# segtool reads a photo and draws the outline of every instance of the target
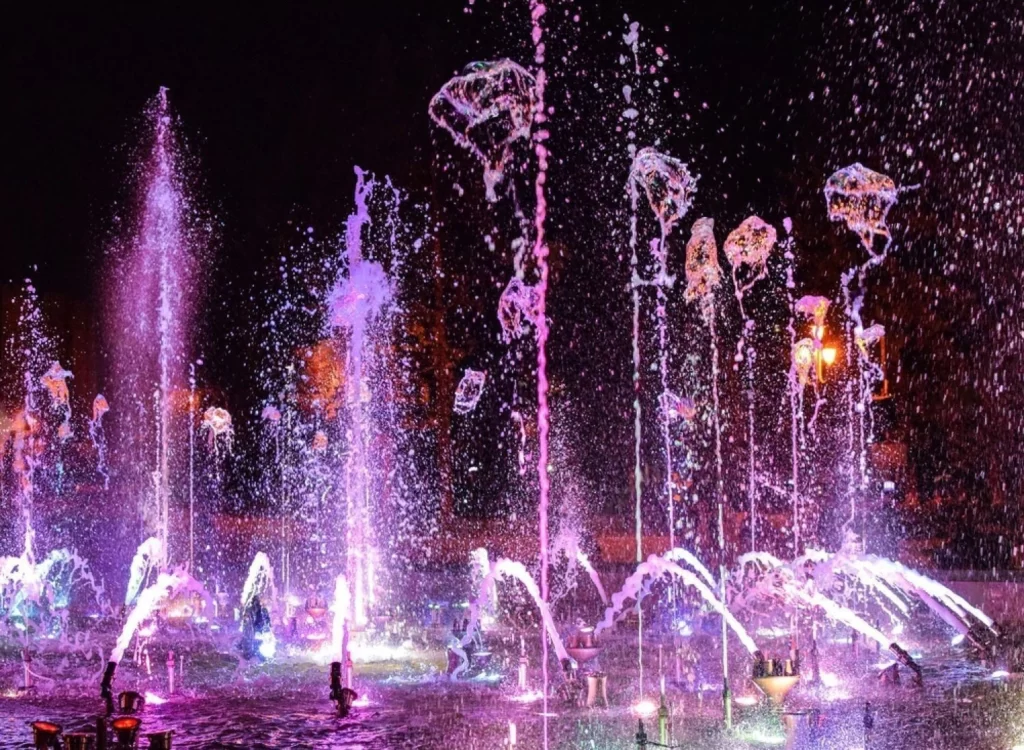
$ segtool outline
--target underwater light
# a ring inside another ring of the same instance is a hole
[[[1000,679],[1005,678],[1010,676],[1010,673],[1008,671],[1000,669],[995,671],[991,674],[992,679]]]
[[[951,645],[955,647],[961,644],[965,639],[965,634],[959,633],[953,637],[951,641]]]
[[[785,735],[773,734],[766,730],[755,728],[749,730],[737,732],[737,737],[743,741],[753,744],[760,745],[782,745],[786,743]]]
[[[539,701],[543,698],[543,693],[539,689],[510,697],[510,701],[521,703],[531,703]]]
[[[118,744],[123,747],[134,747],[137,735],[141,722],[138,718],[130,716],[123,716],[113,720],[111,726],[117,737]]]
[[[647,699],[643,699],[633,705],[632,710],[634,714],[640,717],[650,717],[655,715],[658,710],[658,706],[654,701]]]
[[[822,672],[820,675],[821,682],[825,687],[830,688],[837,687],[840,683],[839,677],[833,673]]]
[[[756,705],[758,701],[755,696],[746,695],[744,696],[740,696],[735,699],[735,704],[742,706],[751,706]]]
[[[276,640],[272,632],[256,634],[256,639],[259,644],[258,649],[260,655],[265,659],[272,659],[276,652]]]
[[[44,750],[57,745],[57,738],[60,734],[62,730],[61,726],[52,722],[42,721],[36,721],[31,724],[33,731],[33,739],[36,750]]]
[[[161,705],[167,703],[167,699],[160,696],[152,692],[148,691],[144,695],[145,702],[149,704],[156,705]]]

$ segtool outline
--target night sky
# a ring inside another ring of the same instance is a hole
[[[646,101],[657,122],[639,127],[639,140],[663,137],[662,145],[689,160],[702,175],[696,215],[711,215],[723,233],[754,210],[777,225],[791,215],[802,243],[800,285],[834,296],[839,273],[858,258],[855,238],[828,224],[819,190],[829,173],[858,159],[892,176],[899,185],[921,184],[891,215],[898,248],[879,274],[868,312],[898,318],[887,322],[897,347],[901,412],[930,484],[949,462],[959,490],[987,492],[985,474],[1000,466],[999,492],[1016,498],[1021,486],[1022,334],[1020,249],[1024,218],[1021,14],[1013,2],[983,3],[966,19],[939,2],[881,4],[637,2],[557,3],[549,10],[552,123],[552,241],[567,247],[552,290],[556,327],[553,337],[557,375],[577,384],[576,401],[606,381],[617,402],[581,419],[583,424],[614,425],[612,447],[625,475],[629,436],[625,274],[624,139],[614,131],[620,111],[623,12],[641,24],[648,51],[661,44],[669,51],[668,83]],[[530,62],[528,18],[523,6],[478,0],[466,3],[342,3],[192,10],[154,5],[38,12],[4,31],[2,85],[6,94],[2,280],[32,275],[41,290],[79,297],[96,311],[117,202],[129,199],[129,168],[147,100],[166,85],[198,171],[198,198],[218,224],[207,280],[208,309],[216,318],[203,349],[221,381],[250,356],[236,331],[274,280],[268,269],[297,221],[331,233],[351,209],[354,163],[391,177],[416,200],[437,203],[452,267],[464,269],[470,288],[491,289],[508,275],[508,258],[478,261],[483,242],[466,240],[493,222],[482,203],[477,167],[432,127],[425,110],[432,94],[468,61],[505,56]],[[492,299],[462,315],[452,313],[453,336],[471,352],[493,347]],[[455,180],[466,189],[465,206],[451,205]],[[607,359],[587,354],[611,347]]]

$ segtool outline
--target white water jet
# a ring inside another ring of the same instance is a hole
[[[254,598],[269,590],[273,601],[276,597],[276,593],[274,585],[273,571],[268,556],[262,551],[256,553],[250,566],[246,580],[243,587],[241,598],[241,612],[244,613],[248,608]]]
[[[158,568],[166,563],[163,545],[159,537],[150,537],[139,545],[131,563],[129,581],[124,602],[125,606],[130,606],[135,600],[142,588],[151,570]]]
[[[595,635],[613,626],[617,617],[624,609],[627,601],[638,599],[645,579],[649,577],[657,578],[667,575],[679,578],[687,585],[694,587],[711,607],[720,615],[741,641],[746,649],[752,654],[758,650],[756,644],[743,627],[716,596],[714,592],[695,574],[662,557],[651,555],[646,562],[640,564],[635,571],[625,582],[622,589],[612,596],[612,604],[606,610],[602,620],[595,626]]]
[[[80,583],[85,583],[91,588],[96,603],[101,610],[108,610],[104,586],[96,580],[85,560],[70,550],[64,548],[51,551],[41,562],[33,564],[25,557],[0,557],[0,590],[7,589],[2,600],[6,605],[8,615],[24,615],[23,604],[30,603],[40,607],[45,594],[49,602],[49,610],[62,609],[68,606],[73,588]],[[66,572],[66,578],[59,577]]]
[[[332,654],[343,662],[348,651],[349,630],[348,625],[351,603],[351,596],[348,581],[343,572],[336,577],[334,600],[329,610],[333,613],[332,630]]]
[[[603,604],[608,605],[609,601],[608,596],[598,573],[593,566],[588,557],[582,550],[577,549],[576,554],[576,558],[582,568],[587,572],[599,594]]]
[[[460,674],[468,665],[468,660],[464,652],[460,650],[473,641],[476,630],[479,626],[481,614],[485,610],[492,596],[492,588],[495,587],[498,579],[508,577],[514,578],[521,583],[533,599],[538,608],[543,624],[551,643],[560,662],[570,658],[562,642],[546,601],[542,597],[538,585],[522,563],[504,558],[500,558],[491,563],[489,572],[481,581],[477,598],[470,604],[470,617],[466,632],[458,642],[456,652],[462,656],[462,664],[453,672],[453,676]]]
[[[981,610],[973,606],[965,599],[937,581],[899,563],[871,555],[852,562],[857,567],[869,570],[879,577],[891,581],[899,587],[917,594],[927,605],[928,601],[922,594],[937,600],[962,618],[966,618],[967,612],[996,633],[994,620]]]
[[[681,561],[685,562],[702,576],[709,586],[714,587],[717,583],[708,568],[704,565],[702,561],[689,551],[683,548],[675,547],[666,552],[662,557],[664,560],[672,562]]]
[[[155,583],[142,591],[138,598],[136,605],[130,614],[111,654],[109,661],[119,663],[139,626],[145,621],[153,617],[159,609],[180,594],[192,592],[199,595],[207,606],[212,608],[212,602],[204,587],[184,570],[179,569],[172,572],[164,572],[159,574]]]

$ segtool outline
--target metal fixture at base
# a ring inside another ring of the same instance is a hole
[[[62,727],[55,723],[44,721],[36,721],[31,724],[33,732],[33,739],[35,750],[48,750],[59,747],[58,739],[62,731]]]
[[[172,746],[172,740],[173,730],[165,730],[167,731],[154,732],[143,735],[148,741],[148,750],[171,750]]]
[[[83,732],[67,733],[63,737],[64,750],[93,750],[95,738],[93,734]]]

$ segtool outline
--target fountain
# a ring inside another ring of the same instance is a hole
[[[1010,604],[995,610],[930,567],[882,549],[886,539],[868,535],[878,475],[875,389],[891,370],[887,340],[908,336],[914,322],[893,314],[876,323],[866,300],[869,271],[878,276],[903,230],[888,223],[903,190],[895,179],[857,162],[823,172],[821,223],[842,222],[861,261],[833,275],[798,229],[809,217],[777,218],[774,204],[720,207],[722,185],[735,177],[694,143],[674,153],[659,100],[670,56],[627,17],[616,85],[626,104],[618,122],[628,147],[602,165],[602,180],[622,188],[594,220],[615,247],[597,281],[572,276],[605,249],[565,236],[578,192],[569,139],[580,81],[563,75],[561,20],[538,0],[529,0],[532,59],[472,62],[422,103],[443,165],[434,181],[459,196],[454,207],[407,197],[389,180],[355,166],[354,207],[338,234],[295,221],[267,323],[247,332],[271,362],[236,391],[218,366],[198,370],[208,223],[197,206],[184,145],[164,88],[150,105],[134,217],[118,217],[124,234],[111,251],[110,373],[101,388],[76,393],[84,372],[50,332],[34,283],[24,282],[0,374],[15,407],[5,416],[0,489],[11,523],[0,529],[11,554],[0,558],[0,655],[0,703],[23,729],[35,713],[58,720],[31,723],[36,746],[89,746],[93,733],[61,730],[95,714],[96,685],[120,746],[138,743],[144,716],[151,747],[170,747],[172,730],[188,744],[345,742],[417,744],[527,747],[618,746],[634,735],[641,746],[746,746],[795,740],[804,729],[855,744],[879,722],[913,734],[916,717],[976,708],[1009,737],[1024,659]],[[597,298],[619,316],[602,336],[604,350],[583,353],[579,331],[600,325],[588,305]],[[487,269],[458,244],[477,227],[456,211],[486,215]],[[232,719],[244,711],[260,715],[273,739],[244,736]],[[451,179],[465,155],[484,184],[475,197]],[[900,167],[873,155],[863,161],[900,176]],[[657,718],[659,742],[648,741],[643,723]],[[120,527],[107,516],[137,504]],[[22,741],[0,725],[0,745]]]

